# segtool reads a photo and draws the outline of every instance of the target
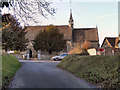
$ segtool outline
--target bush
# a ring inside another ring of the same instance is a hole
[[[18,51],[14,51],[14,54],[20,54],[20,52]]]

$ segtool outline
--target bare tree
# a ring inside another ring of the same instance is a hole
[[[53,15],[55,12],[55,8],[52,8],[51,5],[51,1],[41,0],[5,0],[8,2],[4,2],[6,1],[4,0],[2,2],[2,8],[5,6],[9,8],[9,10],[12,10],[14,14],[14,16],[21,20],[22,20],[22,22],[26,23],[26,21],[34,21],[36,23],[40,23],[35,19],[37,18],[33,17],[35,14],[39,14],[45,17],[46,19],[48,15]]]

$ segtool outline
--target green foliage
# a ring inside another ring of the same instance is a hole
[[[14,54],[20,54],[20,52],[18,51],[14,51]]]
[[[79,77],[84,79],[90,82],[91,82],[96,85],[103,88],[116,88],[120,86],[120,83],[118,79],[119,77],[119,73],[118,71],[120,66],[119,66],[120,64],[118,58],[119,60],[120,56],[84,56],[81,57],[78,55],[73,54],[75,55],[70,55],[64,58],[58,65],[58,67],[60,67],[69,71],[73,73]]]
[[[58,29],[56,28],[58,27],[52,26],[48,26],[46,29],[46,30],[39,32],[38,36],[37,34],[34,40],[34,47],[36,51],[39,50],[48,51],[50,54],[54,51],[60,51],[65,48],[65,40],[63,38],[63,34],[60,34]]]
[[[25,38],[25,34],[28,32],[25,32],[25,28],[23,29],[14,17],[10,15],[10,16],[9,15],[4,17],[11,17],[8,21],[1,22],[5,25],[3,26],[2,33],[2,48],[6,50],[6,51],[9,50],[15,50],[20,51],[18,50],[23,51],[27,48],[26,47],[28,42],[28,39]],[[3,23],[6,23],[7,22],[7,24],[5,24]]]
[[[2,87],[4,88],[8,85],[10,81],[13,77],[18,69],[21,67],[21,63],[17,60],[18,59],[13,56],[14,55],[4,54],[6,55],[2,55]]]

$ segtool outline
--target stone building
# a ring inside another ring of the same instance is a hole
[[[98,31],[97,27],[95,28],[74,28],[74,21],[72,16],[72,12],[70,12],[69,25],[52,25],[55,26],[58,28],[59,32],[63,34],[64,36],[65,41],[66,39],[66,50],[69,51],[78,45],[78,44],[81,45],[86,41],[88,41],[92,43],[91,49],[92,48],[98,48],[99,46],[99,42]],[[50,26],[48,25],[46,26],[27,26],[26,32],[27,30],[26,38],[28,38],[30,43],[28,47],[28,50],[31,50],[33,53],[33,55],[35,51],[34,48],[30,48],[33,47],[33,41],[35,37],[39,32],[43,30],[48,26]]]
[[[40,31],[44,30],[47,26],[28,26],[26,31],[27,31],[26,37],[29,39],[29,42],[30,44],[28,45],[28,49],[33,51],[32,52],[35,52],[34,48],[32,48],[33,47],[33,41],[35,37]],[[72,45],[71,45],[71,40],[72,40],[72,30],[69,27],[68,25],[60,25],[60,26],[56,26],[58,29],[60,33],[63,33],[64,34],[64,38],[66,40],[66,48],[68,51],[70,50],[73,48],[71,47]],[[33,53],[33,56],[35,53]],[[54,25],[55,26],[55,25]]]

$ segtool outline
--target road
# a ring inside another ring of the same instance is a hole
[[[52,62],[48,61],[50,62],[45,61],[39,62],[26,62],[20,61],[22,62],[22,66],[17,72],[11,83],[10,82],[9,88],[95,88],[95,86],[93,86],[93,85],[78,78],[74,75],[68,72],[56,67],[56,66],[59,62],[55,61],[57,62]]]

